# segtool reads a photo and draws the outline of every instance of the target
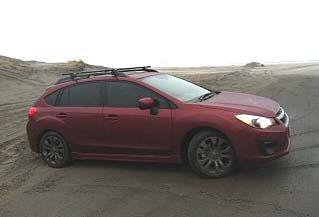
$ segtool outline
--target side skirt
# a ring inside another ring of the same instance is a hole
[[[105,160],[116,161],[124,161],[143,162],[147,162],[168,163],[178,163],[182,162],[180,157],[176,155],[164,156],[143,155],[137,155],[117,154],[104,154],[86,153],[72,152],[72,158],[77,159]]]

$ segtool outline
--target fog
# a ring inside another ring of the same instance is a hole
[[[213,65],[240,64],[251,61],[270,62],[297,61],[310,61],[319,60],[319,31],[317,27],[319,16],[317,12],[319,4],[315,1],[281,1],[271,0],[249,1],[230,1],[130,1],[118,0],[100,1],[96,0],[84,1],[41,1],[5,0],[0,2],[0,54],[26,60],[37,60],[49,62],[56,62],[79,59],[92,64],[115,66],[151,65],[156,66],[190,66]]]

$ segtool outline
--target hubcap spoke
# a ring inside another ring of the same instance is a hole
[[[58,158],[56,153],[54,156],[55,163],[56,161],[57,163]]]
[[[48,154],[50,160],[53,160],[54,156],[54,155],[51,151],[49,156]]]
[[[231,155],[227,154],[221,154],[221,158],[231,159]]]
[[[57,158],[60,160],[64,159],[63,158],[61,154],[57,153],[56,154]]]
[[[211,142],[208,144],[210,144],[209,149],[210,147],[210,151],[212,151],[216,149],[217,142],[218,138],[216,137],[210,137],[206,139]]]
[[[199,146],[200,149],[207,149],[208,145],[206,142],[207,141],[202,141]]]
[[[208,160],[205,162],[208,162],[203,165],[206,170],[209,170],[210,166],[211,165],[213,161],[212,160]]]
[[[197,150],[197,154],[202,154],[206,152],[204,149],[198,148]]]
[[[209,161],[208,157],[202,159],[198,159],[199,164],[203,166],[203,164],[204,166],[206,162]]]
[[[53,137],[51,136],[49,136],[47,140],[50,145],[54,144],[53,143]]]
[[[221,168],[225,168],[226,165],[221,161],[223,160],[219,160],[217,161]]]
[[[230,146],[228,146],[223,149],[221,149],[221,153],[228,153],[230,150],[231,152],[231,150]]]
[[[214,172],[218,172],[217,173],[221,171],[220,164],[219,166],[218,161],[214,161],[215,167]]]
[[[49,159],[49,158],[51,154],[51,152],[45,152],[44,154],[47,159]]]

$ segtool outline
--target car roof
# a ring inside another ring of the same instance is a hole
[[[118,77],[117,76],[109,74],[105,74],[101,75],[85,77],[75,78],[66,77],[59,79],[56,83],[52,85],[47,88],[47,91],[55,90],[77,83],[79,80],[82,84],[82,82],[90,81],[94,81],[113,80],[117,78]],[[125,74],[125,76],[119,76],[118,78],[122,80],[142,79],[143,78],[160,74],[164,74],[162,73],[157,71],[153,71],[149,72],[142,71],[140,72],[134,72]]]

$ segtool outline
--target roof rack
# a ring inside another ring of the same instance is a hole
[[[58,80],[55,84],[58,84],[73,80],[77,78],[88,78],[91,76],[107,75],[111,75],[119,77],[126,77],[129,75],[138,73],[149,72],[159,72],[154,69],[151,68],[151,66],[144,66],[140,67],[120,68],[108,68],[100,70],[94,70],[88,71],[76,72],[64,73],[62,74],[64,77]],[[126,74],[125,73],[125,72],[130,72]]]
[[[120,68],[108,68],[101,70],[97,70],[78,72],[64,73],[61,75],[65,76],[69,76],[69,78],[73,79],[82,77],[86,77],[104,75],[109,74],[114,76],[123,77],[127,77],[127,73],[126,75],[125,72],[131,72],[131,73],[128,74],[135,74],[133,72],[139,73],[140,72],[157,72],[156,70],[152,69],[151,70],[151,66],[142,66],[144,67],[140,67]]]

